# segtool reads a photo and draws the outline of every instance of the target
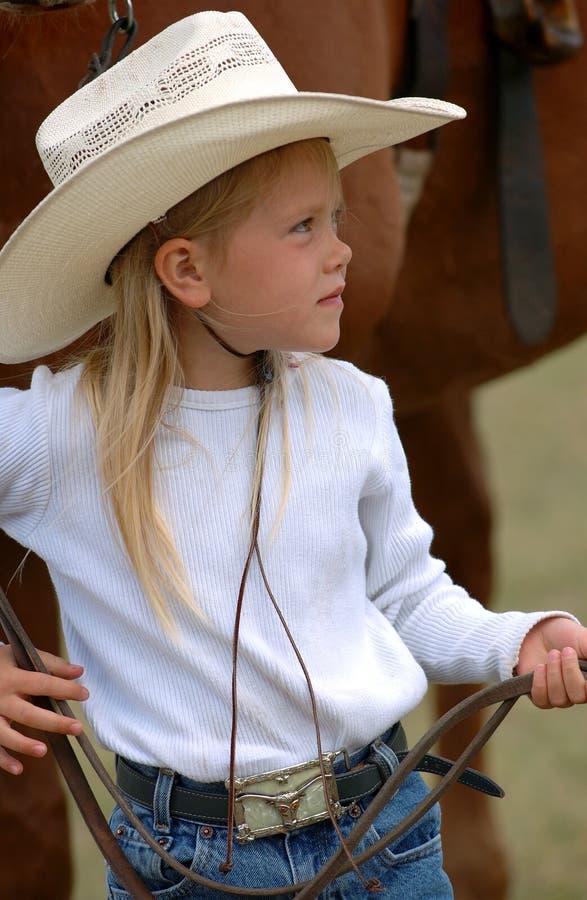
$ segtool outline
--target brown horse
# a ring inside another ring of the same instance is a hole
[[[538,357],[587,331],[587,309],[578,289],[585,281],[583,190],[587,176],[580,165],[587,149],[587,130],[578,127],[587,100],[580,95],[587,68],[587,53],[558,68],[535,72],[535,80],[545,151],[559,292],[559,318],[547,342],[528,348],[514,334],[505,314],[500,277],[494,159],[496,67],[488,43],[486,13],[482,0],[450,0],[448,26],[451,65],[447,97],[468,107],[469,119],[442,132],[433,169],[408,231],[407,249],[400,272],[405,234],[393,156],[385,151],[354,164],[345,175],[346,195],[352,214],[348,237],[355,253],[348,287],[343,336],[337,352],[389,380],[396,401],[398,423],[409,457],[417,504],[436,531],[435,551],[446,560],[452,576],[486,604],[490,600],[492,564],[490,552],[491,510],[472,418],[473,387]],[[108,22],[105,1],[35,16],[5,16],[0,31],[0,77],[5,99],[0,109],[0,129],[11,141],[3,141],[1,239],[5,238],[50,186],[33,150],[33,132],[49,110],[72,91],[83,75],[90,50],[97,50]],[[242,0],[237,4],[215,0],[215,9],[239,8],[256,24],[299,87],[387,98],[398,81],[404,54],[408,0],[321,0],[321,4],[283,0]],[[3,875],[0,900],[65,900],[69,895],[69,872],[60,793],[47,762],[26,766],[28,783],[0,775],[0,816],[12,823],[0,850]],[[462,798],[457,787],[448,799],[444,828],[448,867],[459,898],[503,898],[506,879],[503,855],[483,796]],[[38,644],[49,649],[58,645],[54,609],[40,568],[28,562],[23,583],[10,591]],[[173,20],[208,5],[199,2],[135,0],[142,42]],[[22,555],[22,549],[3,544],[0,556],[0,579],[7,584]],[[1,370],[4,384],[26,379],[26,368]],[[461,688],[442,693],[445,706],[461,696]],[[568,110],[572,101],[574,115],[559,116],[562,97]],[[27,847],[35,846],[33,867]],[[35,1],[20,5],[30,11]]]

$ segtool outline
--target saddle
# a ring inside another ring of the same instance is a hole
[[[45,10],[58,9],[71,6],[82,5],[92,1],[90,0],[3,0],[0,4],[0,9],[13,12],[18,11],[20,14],[28,12],[34,13],[36,8],[41,8]]]
[[[540,65],[556,63],[574,56],[582,48],[583,38],[574,0],[489,0],[493,21],[494,30],[498,38],[514,52],[531,65]]]

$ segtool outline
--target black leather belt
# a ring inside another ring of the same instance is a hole
[[[226,824],[228,812],[228,795],[224,787],[220,793],[205,793],[195,787],[177,784],[172,787],[170,801],[171,816],[211,824]],[[350,804],[363,797],[376,792],[388,776],[368,757],[358,768],[335,774],[339,798],[341,804]],[[136,769],[130,761],[117,757],[117,781],[120,788],[129,799],[152,809],[157,777],[151,777]],[[503,791],[494,781],[476,770],[467,767],[458,780],[465,785],[492,796],[503,797]],[[416,767],[417,771],[443,775],[451,768],[452,762],[441,757],[425,754]],[[385,742],[394,752],[400,761],[407,755],[407,740],[403,727],[398,722]]]

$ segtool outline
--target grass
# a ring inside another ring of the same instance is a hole
[[[584,513],[587,496],[587,417],[586,340],[580,341],[527,370],[479,391],[479,420],[491,466],[491,479],[499,516],[496,534],[496,553],[499,568],[496,596],[497,608],[568,609],[587,622],[587,520]],[[511,900],[581,900],[587,896],[587,859],[584,848],[584,824],[587,721],[585,708],[544,712],[535,709],[530,703],[521,700],[492,742],[496,775],[509,793],[500,810],[504,832],[514,851],[515,880]]]
[[[495,606],[501,609],[565,608],[587,621],[587,522],[585,511],[587,500],[587,341],[581,341],[528,369],[478,390],[478,422],[482,432],[498,518],[495,539],[498,573]],[[585,851],[587,708],[544,712],[522,699],[491,742],[492,773],[506,790],[506,797],[498,806],[499,820],[512,854],[513,880],[510,900],[583,900],[587,895],[587,855]],[[76,900],[104,900],[102,864],[78,818],[73,821],[77,874]],[[426,724],[426,715],[420,712],[409,723],[413,739]],[[105,809],[110,805],[101,791]]]

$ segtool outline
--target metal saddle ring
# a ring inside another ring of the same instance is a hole
[[[348,847],[352,852],[406,777],[415,770],[422,758],[439,738],[468,717],[494,704],[501,703],[448,771],[418,806],[396,826],[368,849],[354,858],[359,866],[403,835],[445,792],[459,778],[470,760],[485,744],[519,698],[530,693],[533,678],[531,672],[485,688],[467,698],[443,715],[404,757],[395,771],[385,782],[346,838]],[[88,738],[82,734],[76,740],[90,764],[113,798],[148,845],[171,867],[190,881],[223,894],[241,897],[263,897],[292,894],[299,900],[315,899],[331,880],[351,868],[341,849],[334,854],[312,880],[292,885],[253,889],[246,889],[217,882],[198,875],[180,864],[161,847],[137,818],[124,796],[113,782]],[[135,900],[154,900],[154,896],[146,887],[120,849],[91,790],[67,736],[47,732],[45,737],[52,748],[65,779],[85,821],[103,855],[124,887]],[[0,624],[6,633],[18,666],[32,671],[46,672],[44,665],[4,594],[0,588]],[[71,717],[75,714],[65,701],[37,698],[40,705]],[[587,673],[587,661],[580,660],[582,673]]]

